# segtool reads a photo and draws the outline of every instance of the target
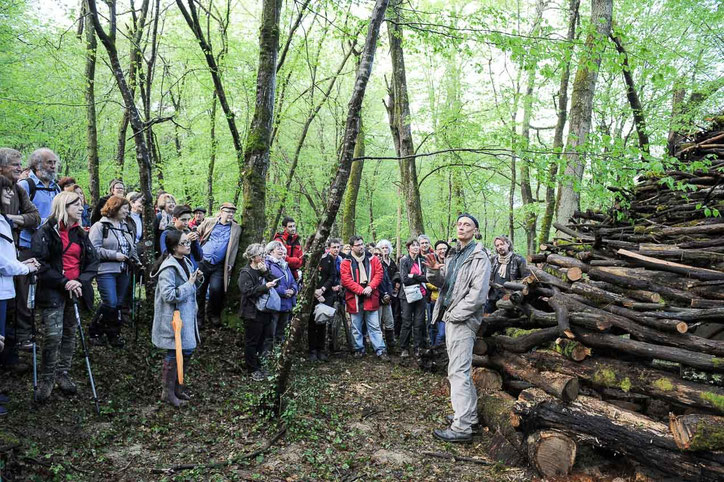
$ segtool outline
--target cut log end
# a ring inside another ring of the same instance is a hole
[[[583,272],[580,268],[576,267],[571,267],[567,269],[566,276],[569,280],[573,282],[578,281],[582,278]]]
[[[692,414],[677,416],[669,414],[669,426],[675,442],[678,448],[689,451],[718,451],[724,449],[724,417],[712,415],[698,414]]]
[[[565,476],[569,475],[575,462],[577,449],[576,444],[571,438],[562,433],[552,430],[545,430],[530,435],[527,440],[527,444],[529,460],[532,466],[539,472],[542,477],[552,477]]]
[[[682,321],[683,322],[677,323],[676,328],[677,332],[683,334],[688,332],[688,328],[689,328],[687,323]]]

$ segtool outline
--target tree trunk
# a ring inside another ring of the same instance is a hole
[[[600,46],[610,34],[613,4],[613,0],[592,0],[591,23],[595,27],[596,31],[587,37],[577,73],[574,82],[571,103],[569,134],[564,157],[566,161],[565,175],[567,179],[563,182],[560,201],[557,213],[557,220],[562,223],[567,223],[574,211],[580,209],[580,189],[586,162],[585,157],[577,150],[584,146],[591,126],[593,100],[601,59]]]
[[[89,177],[89,193],[90,197],[88,200],[93,207],[97,204],[100,197],[99,166],[97,128],[95,100],[95,76],[97,45],[96,36],[92,21],[89,16],[89,11],[86,0],[84,3],[84,14],[83,24],[85,31],[86,58],[85,73],[86,80],[85,93],[87,124],[87,150]]]
[[[328,191],[328,201],[315,233],[311,239],[311,245],[307,251],[309,255],[305,272],[309,273],[300,296],[297,314],[292,320],[290,334],[283,346],[277,365],[277,375],[274,393],[273,407],[278,416],[282,409],[282,400],[288,386],[293,360],[292,353],[301,340],[305,328],[312,311],[319,262],[324,252],[325,243],[340,207],[350,173],[357,137],[359,131],[360,113],[365,92],[370,77],[380,29],[389,0],[377,0],[372,11],[367,35],[360,59],[351,99],[349,103],[343,140],[340,151],[340,161],[337,171]]]
[[[480,422],[490,429],[492,436],[486,450],[491,458],[503,464],[512,466],[525,464],[526,455],[522,435],[515,430],[519,423],[513,411],[515,399],[504,391],[495,391],[495,392],[479,394],[477,409]]]
[[[88,0],[88,6],[92,14],[93,25],[96,32],[107,52],[111,69],[123,99],[124,105],[129,114],[129,120],[133,133],[133,137],[136,149],[136,158],[139,170],[140,189],[146,199],[153,199],[151,185],[151,159],[144,135],[145,124],[141,118],[140,113],[135,103],[118,58],[118,54],[115,43],[115,6],[111,6],[111,30],[109,35],[101,26],[96,4],[96,0]],[[144,206],[144,242],[145,248],[143,254],[144,264],[149,265],[155,256],[152,241],[148,241],[153,238],[153,222],[155,215],[152,203],[148,202]],[[153,295],[149,283],[147,295],[150,300]]]
[[[213,186],[215,165],[218,148],[218,141],[216,135],[216,119],[218,100],[216,91],[213,91],[212,96],[210,135],[210,154],[207,177],[208,212],[210,216],[213,212],[214,202]]]
[[[402,45],[403,35],[398,7],[402,0],[394,0],[391,8],[393,19],[387,25],[389,36],[392,65],[392,87],[394,94],[394,103],[391,107],[394,112],[394,120],[399,138],[399,150],[398,154],[401,177],[402,190],[406,205],[410,235],[415,236],[424,233],[424,226],[417,175],[410,121],[410,112],[403,49]]]
[[[266,221],[266,177],[269,166],[270,143],[274,116],[274,100],[275,96],[277,55],[279,44],[279,23],[282,0],[263,0],[260,40],[259,64],[257,78],[256,104],[244,152],[244,175],[241,180],[243,184],[243,199],[242,212],[243,226],[236,265],[238,270],[243,264],[243,251],[249,244],[263,240]]]
[[[358,196],[364,165],[364,159],[353,163],[351,169],[345,192],[343,205],[341,233],[343,243],[348,243],[351,236],[356,234],[355,229],[356,207]],[[362,120],[360,118],[360,125],[354,152],[354,158],[364,156],[365,146],[365,139]]]
[[[501,352],[489,357],[490,364],[495,367],[506,372],[510,376],[526,381],[552,395],[565,401],[570,401],[575,400],[578,395],[579,387],[578,378],[547,371],[540,372],[521,357],[511,353]]]
[[[623,71],[623,75],[627,89],[627,96],[632,112],[634,124],[636,128],[637,133],[641,150],[648,154],[650,153],[649,146],[649,139],[646,130],[646,124],[642,105],[640,99],[636,90],[626,51],[620,39],[617,35],[611,34],[610,37],[614,44],[618,53],[623,56],[622,63]]]

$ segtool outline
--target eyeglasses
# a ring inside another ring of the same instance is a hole
[[[375,256],[381,257],[383,255],[380,253],[374,253],[374,257]]]
[[[179,242],[179,246],[186,247],[190,247],[191,245],[191,241],[181,241],[183,242]]]
[[[354,244],[353,247],[362,247],[366,245],[363,243],[361,244]]]

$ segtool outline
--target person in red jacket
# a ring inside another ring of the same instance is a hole
[[[345,294],[346,308],[351,317],[353,337],[355,346],[355,357],[362,357],[365,353],[365,349],[362,332],[362,325],[366,322],[368,336],[377,356],[382,360],[388,361],[387,349],[381,332],[378,311],[380,304],[380,294],[378,288],[383,281],[384,273],[382,265],[378,258],[366,251],[364,241],[361,236],[353,235],[350,239],[351,251],[350,256],[342,261],[340,268],[342,285],[346,290]]]
[[[287,251],[286,261],[296,281],[300,280],[300,269],[303,264],[303,250],[296,229],[296,224],[294,219],[288,216],[283,218],[282,223],[284,230],[275,234],[273,240],[277,240],[283,243]]]

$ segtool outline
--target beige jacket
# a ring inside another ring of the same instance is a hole
[[[452,299],[450,305],[444,314],[442,320],[451,323],[466,323],[474,334],[481,324],[489,288],[490,270],[490,261],[481,243],[476,243],[475,251],[459,266],[457,279],[454,286]],[[442,288],[446,272],[447,263],[437,270],[427,269],[427,278],[430,283]],[[433,319],[437,320],[446,294],[441,289],[433,313]],[[446,259],[446,263],[451,258],[451,252]]]
[[[229,283],[230,274],[233,269],[237,254],[241,232],[241,228],[238,223],[232,220],[230,235],[225,258],[224,285],[224,290],[227,291]],[[205,244],[214,228],[218,222],[218,217],[211,217],[206,219],[198,226],[197,231],[201,245]]]

